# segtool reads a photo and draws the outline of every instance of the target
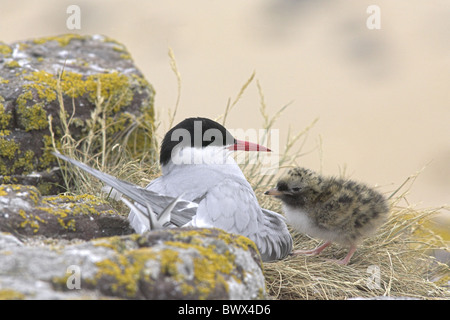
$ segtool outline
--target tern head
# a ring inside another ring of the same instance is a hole
[[[200,148],[204,149],[211,146],[220,147],[232,151],[261,151],[270,152],[271,150],[263,146],[251,142],[239,140],[233,137],[231,133],[222,125],[208,118],[194,117],[183,120],[167,132],[161,144],[160,159],[160,164],[163,166],[169,163],[171,159],[173,150],[178,147]]]

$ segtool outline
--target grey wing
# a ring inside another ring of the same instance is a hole
[[[258,241],[265,241],[267,249],[266,254],[263,258],[263,261],[272,261],[282,259],[289,255],[291,253],[293,245],[293,241],[285,222],[285,218],[281,215],[275,212],[262,208],[262,211],[264,215],[264,227],[265,234],[262,234]]]
[[[254,241],[260,252],[263,261],[268,261],[281,259],[288,255],[292,249],[292,239],[282,216],[269,210],[261,209],[251,187],[233,179],[226,179],[214,188],[210,189],[204,198],[199,204],[197,214],[192,221],[193,225],[199,227],[213,227],[223,229],[224,231],[245,236]]]
[[[179,200],[182,202],[176,204],[172,210],[170,216],[170,224],[165,227],[181,227],[189,223],[195,215],[197,211],[198,205],[197,203],[183,200]],[[145,218],[138,214],[131,208],[128,218],[132,227],[134,228],[137,233],[142,233],[149,230],[148,224]],[[153,199],[151,207],[155,212],[157,216],[161,213],[170,201],[174,197],[159,195],[159,197]],[[135,202],[134,206],[135,205],[140,211],[145,212],[147,211],[146,207],[142,204]]]
[[[57,153],[52,153],[56,156],[76,166],[94,176],[108,185],[127,196],[146,209],[147,204],[150,205],[154,212],[157,214],[163,211],[166,207],[172,203],[175,197],[166,196],[119,179],[115,177],[92,168],[80,162]],[[177,227],[183,225],[195,215],[197,204],[184,200],[179,200],[172,211],[171,220]],[[137,232],[141,232],[136,229],[140,222],[134,213],[130,213],[129,220]]]
[[[197,213],[192,222],[192,225],[198,227],[210,227],[219,228],[231,233],[240,234],[249,237],[249,234],[257,233],[257,206],[254,205],[254,195],[245,185],[234,179],[225,179],[215,186],[209,189],[200,200]]]

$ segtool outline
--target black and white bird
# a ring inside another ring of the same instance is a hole
[[[160,161],[162,175],[143,188],[121,180],[92,168],[82,163],[56,153],[54,155],[77,166],[93,175],[108,185],[132,199],[134,204],[124,198],[121,199],[131,208],[129,218],[130,223],[136,232],[140,233],[160,227],[187,227],[218,228],[230,233],[243,235],[254,241],[260,252],[263,262],[285,258],[292,251],[292,239],[282,215],[260,207],[254,191],[232,156],[232,152],[237,150],[269,152],[268,148],[249,142],[235,139],[228,130],[215,121],[205,118],[187,118],[168,131],[161,144]]]

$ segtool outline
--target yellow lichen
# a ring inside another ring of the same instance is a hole
[[[40,201],[41,195],[38,190],[34,186],[16,185],[12,185],[12,188],[17,191],[21,191],[26,190],[26,191],[28,195],[28,199],[32,200],[34,205],[38,205],[38,204]]]
[[[218,254],[216,251],[216,247],[212,245],[208,247],[199,244],[202,243],[194,238],[191,243],[167,241],[166,245],[172,246],[177,248],[190,249],[194,249],[198,251],[199,255],[193,259],[194,269],[194,286],[199,295],[198,294],[199,299],[205,299],[216,289],[221,286],[228,292],[228,284],[224,275],[228,275],[235,278],[230,274],[234,267],[234,255],[227,251],[223,254]],[[182,283],[181,288],[183,293],[185,294],[193,292],[192,286],[187,283]]]
[[[33,162],[34,156],[34,152],[30,150],[27,150],[24,154],[23,152],[19,150],[18,154],[19,156],[14,162],[11,168],[11,173],[17,172],[18,170],[22,171],[22,174],[27,174],[33,171],[34,169]]]
[[[127,243],[128,242],[123,240],[125,239],[119,236],[112,236],[114,237],[110,237],[97,239],[92,242],[95,246],[99,246],[108,248],[113,250],[117,253],[124,253],[128,250],[130,249],[127,244]],[[142,239],[142,238],[140,234],[133,234],[126,237],[133,243],[138,242]]]
[[[232,252],[224,248],[216,248],[216,240],[208,244],[199,235],[219,237],[235,245],[246,248],[247,245],[253,246],[255,245],[244,237],[229,235],[222,231],[213,229],[197,230],[179,230],[175,231],[166,231],[172,234],[172,241],[164,241],[164,247],[154,246],[148,247],[147,237],[137,234],[125,239],[120,237],[113,237],[96,240],[94,244],[114,250],[116,254],[115,258],[106,259],[97,263],[98,270],[94,280],[90,281],[95,286],[100,280],[105,281],[114,293],[131,298],[136,298],[139,283],[146,281],[150,287],[156,276],[161,276],[169,278],[178,283],[178,287],[182,294],[188,297],[195,297],[201,299],[207,299],[222,291],[228,292],[230,279],[240,284],[245,276],[245,270],[235,272],[235,257]],[[188,269],[192,268],[193,273],[185,274],[185,263],[193,263]],[[189,252],[190,259],[183,262],[181,252]],[[136,249],[136,245],[143,247]]]
[[[33,151],[29,150],[24,153],[20,150],[20,145],[13,140],[15,139],[10,139],[4,138],[0,136],[0,175],[9,175],[19,170],[26,174],[32,171],[34,167],[33,168],[32,160],[34,157]],[[2,158],[6,158],[10,160],[16,158],[13,164],[7,164]]]
[[[0,130],[0,137],[2,137],[9,136],[11,133],[11,131],[9,130]]]
[[[233,235],[222,231],[221,229],[208,228],[201,231],[201,234],[205,236],[213,235],[216,236],[226,244],[231,244],[247,251],[249,248],[253,248],[257,252],[257,248],[254,242],[248,238],[240,235]],[[194,229],[193,231],[188,229],[174,234],[176,239],[183,238],[194,238],[198,237],[199,231]]]
[[[10,113],[6,113],[5,110],[4,106],[1,102],[3,101],[3,99],[0,95],[0,129],[5,129],[9,127],[11,118],[12,118],[12,114]]]
[[[82,96],[87,93],[89,98],[94,102],[97,96],[97,87],[100,82],[101,96],[105,98],[113,96],[115,101],[112,104],[114,107],[112,111],[117,112],[124,105],[128,104],[132,96],[130,92],[125,99],[118,104],[116,103],[124,91],[129,88],[129,83],[126,75],[117,73],[118,72],[91,75],[84,78],[82,74],[71,72],[64,72],[61,78],[61,84],[62,92],[69,97],[74,98]],[[32,81],[24,86],[25,89],[35,89],[40,99],[44,99],[48,102],[56,101],[57,87],[57,80],[56,76],[45,71],[37,71],[25,76],[23,79]]]
[[[43,203],[49,204],[57,206],[63,206],[72,212],[72,215],[83,214],[94,214],[98,215],[100,214],[95,208],[95,206],[104,205],[108,203],[103,200],[92,195],[86,194],[73,196],[67,195],[49,196],[42,199]],[[108,213],[111,211],[107,210],[102,212],[102,214],[106,212]]]
[[[21,124],[25,127],[25,131],[36,130],[46,129],[48,127],[47,114],[44,108],[44,103],[39,103],[30,107],[26,107],[20,106],[17,111],[20,116],[20,120]]]
[[[22,228],[26,228],[28,226],[32,228],[34,233],[37,233],[39,230],[39,223],[47,223],[47,222],[38,216],[30,213],[27,214],[23,209],[19,209],[19,214],[23,219],[23,220],[20,224],[21,229]]]
[[[11,69],[15,68],[20,67],[20,65],[17,61],[13,60],[7,62],[6,63],[5,61],[4,66]]]
[[[36,44],[43,44],[49,41],[55,41],[59,43],[59,45],[63,47],[67,45],[74,39],[82,39],[86,38],[82,36],[77,34],[64,34],[62,35],[54,36],[38,38],[39,39],[35,39],[32,41]]]
[[[4,161],[4,160],[0,158],[0,175],[4,177],[10,177],[8,176],[7,176],[9,172],[8,166],[7,165]]]
[[[15,157],[16,152],[19,148],[18,144],[13,140],[8,140],[4,138],[0,138],[0,155],[1,157],[5,157],[11,160],[12,159]]]
[[[7,175],[3,175],[2,178],[1,183],[5,184],[9,184],[17,182],[17,179],[13,177]],[[0,158],[0,168],[1,166],[2,161]],[[0,172],[2,171],[1,169]]]
[[[9,289],[0,289],[0,300],[22,300],[26,298],[26,296],[22,293],[15,290]]]
[[[94,215],[115,214],[114,210],[104,210],[100,211],[95,208],[95,206],[105,204],[104,201],[90,195],[80,195],[76,196],[62,195],[58,195],[60,196],[44,197],[41,201],[43,205],[46,205],[50,207],[41,206],[35,208],[46,212],[56,217],[57,220],[61,227],[67,230],[76,231],[76,219],[70,218],[79,215]]]
[[[31,88],[35,89],[40,99],[44,99],[48,102],[52,102],[52,101],[56,100],[56,89],[57,81],[53,74],[49,73],[45,71],[41,70],[42,71],[36,71],[29,75],[24,76],[24,79],[32,82],[24,85],[24,89],[31,89]],[[30,91],[29,95],[26,97],[22,95],[23,98],[27,99],[31,99],[33,98]]]
[[[160,272],[167,276],[172,277],[176,280],[181,280],[180,277],[177,266],[181,261],[180,259],[177,251],[169,249],[164,249],[159,252],[161,266],[160,268]]]
[[[43,149],[42,147],[43,152],[42,156],[39,159],[39,164],[38,169],[44,169],[48,168],[55,159],[55,157],[50,153],[54,150],[53,149],[52,139],[50,135],[43,135],[42,140],[44,144]],[[60,141],[56,141],[56,148],[59,148],[61,143]],[[42,193],[45,194],[47,193]]]
[[[4,185],[1,185],[0,188],[0,197],[3,196],[7,196],[8,194],[8,192],[4,190]]]
[[[126,295],[131,298],[135,297],[138,289],[139,280],[140,280],[142,276],[146,276],[142,273],[146,261],[149,260],[155,259],[157,256],[152,248],[142,248],[131,251],[129,255],[119,254],[116,259],[106,259],[96,263],[96,264],[99,269],[95,278],[96,281],[106,276],[112,278],[111,290],[115,293],[123,291]]]
[[[70,210],[68,209],[64,209],[57,207],[48,207],[38,206],[34,209],[46,212],[56,217],[57,220],[61,227],[65,229],[69,229],[73,230],[75,227],[73,222],[70,223],[70,219],[67,223],[65,218],[70,214]]]
[[[9,82],[10,81],[1,77],[0,78],[0,84],[8,84]]]
[[[12,52],[13,51],[11,47],[7,45],[2,42],[0,42],[0,54],[7,56],[9,56]]]

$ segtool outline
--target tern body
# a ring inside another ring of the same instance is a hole
[[[173,197],[183,194],[183,200],[190,201],[190,207],[195,209],[195,215],[186,214],[178,218],[178,224],[185,226],[213,228],[220,228],[227,232],[244,235],[254,241],[260,251],[263,261],[282,259],[289,254],[292,248],[292,239],[287,229],[283,216],[269,210],[261,208],[250,184],[231,155],[232,151],[238,150],[249,151],[271,151],[265,147],[245,141],[236,140],[223,126],[209,119],[203,118],[188,118],[177,125],[166,133],[161,146],[160,161],[162,172],[162,176],[152,181],[145,189],[161,194]],[[142,217],[131,210],[129,218],[132,225],[139,233],[147,230],[146,224]]]
[[[56,154],[60,158],[70,162],[87,171],[135,201],[134,206],[126,200],[123,202],[132,207],[128,219],[136,232],[141,233],[151,229],[152,224],[143,212],[151,211],[160,216],[164,209],[171,206],[170,219],[160,225],[166,227],[182,227],[187,226],[213,228],[219,228],[227,232],[243,235],[254,241],[260,252],[264,262],[285,258],[292,251],[292,239],[287,229],[284,217],[279,214],[260,207],[253,190],[230,153],[235,150],[254,151],[271,151],[266,148],[249,142],[236,140],[223,126],[209,119],[203,118],[187,118],[167,132],[161,145],[160,160],[162,175],[143,188],[131,184],[91,168],[86,165],[72,159]]]

